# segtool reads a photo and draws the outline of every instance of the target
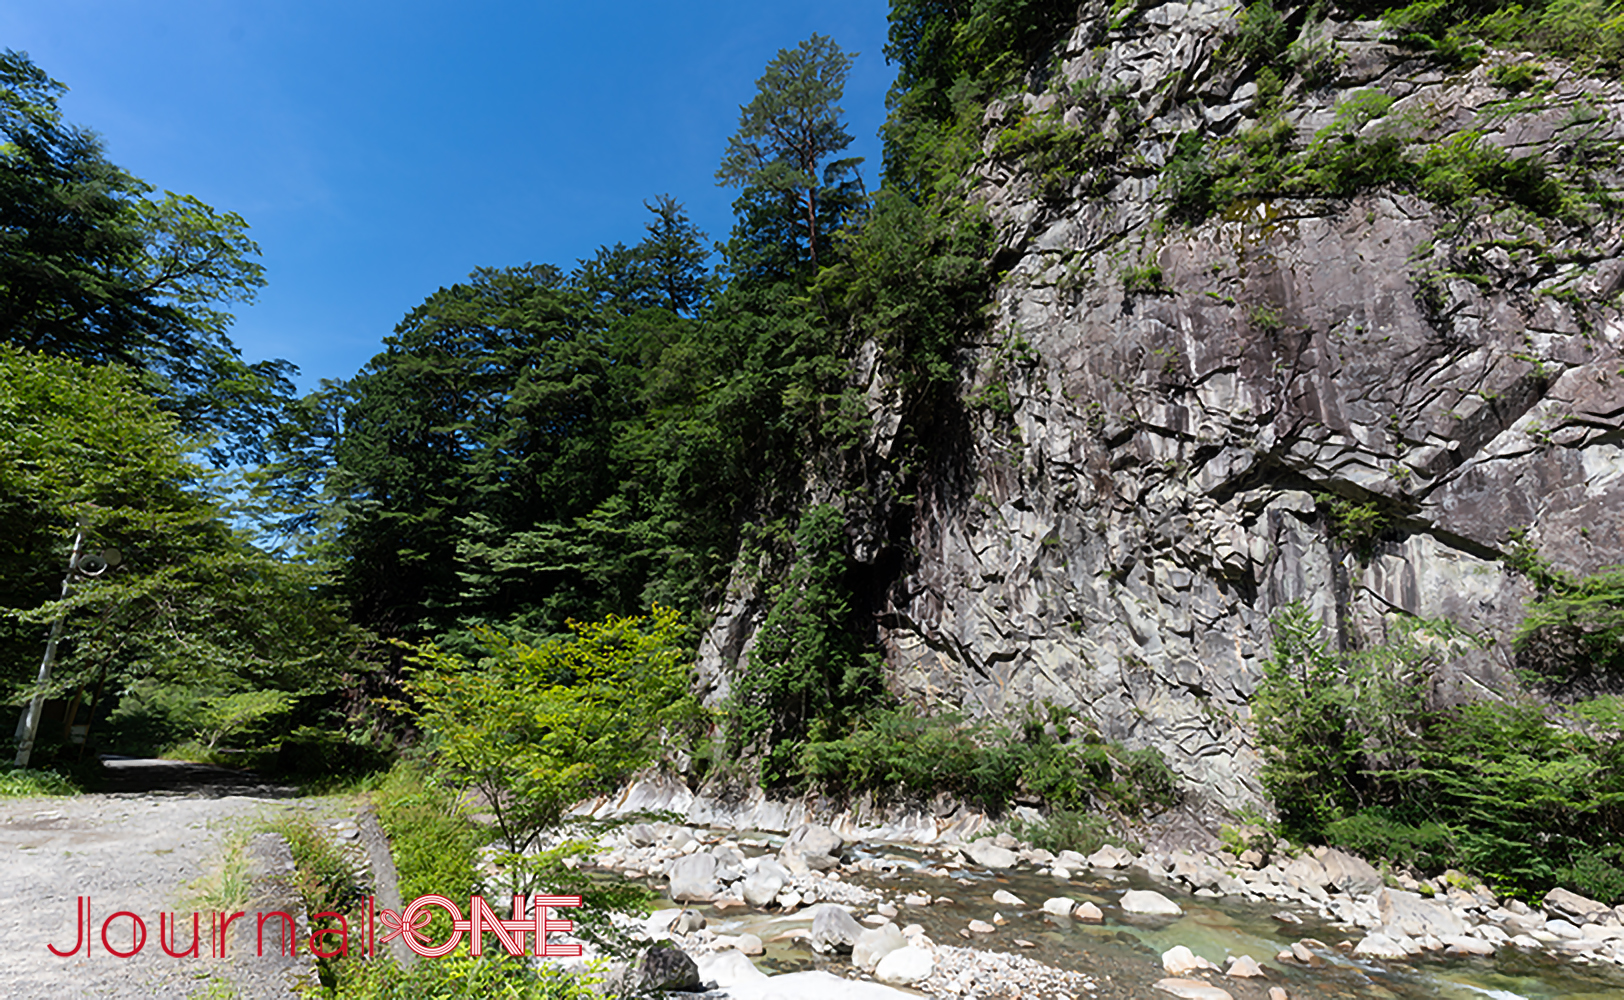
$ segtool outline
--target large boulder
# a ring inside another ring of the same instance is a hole
[[[1429,936],[1441,938],[1466,934],[1467,924],[1446,905],[1428,900],[1415,893],[1399,890],[1384,889],[1378,896],[1378,905],[1384,932],[1394,932],[1414,938]]]
[[[827,826],[807,823],[802,825],[792,832],[779,854],[787,863],[799,858],[809,869],[820,871],[835,867],[839,864],[839,855],[844,842],[840,836]],[[795,870],[792,862],[789,869]]]
[[[1019,859],[1012,850],[998,846],[991,840],[977,840],[966,846],[963,851],[974,863],[983,867],[999,869],[1006,869],[1014,867]]]
[[[674,860],[668,872],[669,884],[668,891],[671,898],[678,902],[707,902],[715,899],[721,890],[716,878],[717,864],[715,857],[706,852],[697,852]]]
[[[696,960],[699,977],[703,983],[714,983],[718,986],[724,988],[746,983],[752,983],[768,979],[767,975],[756,968],[748,956],[739,950],[727,949],[720,951],[702,953]]]
[[[697,962],[684,952],[666,942],[658,942],[645,951],[639,963],[638,981],[641,990],[646,992],[667,991],[695,991],[701,986]]]
[[[747,876],[741,885],[745,901],[754,907],[765,907],[771,904],[792,880],[790,873],[783,867],[769,858],[762,858],[757,861],[754,871]]]
[[[927,979],[934,969],[934,957],[929,951],[911,944],[889,953],[879,962],[874,971],[875,978],[881,982],[902,986],[912,985]]]
[[[1284,868],[1283,874],[1288,884],[1300,890],[1311,887],[1322,888],[1332,883],[1327,870],[1321,862],[1312,857],[1304,855],[1291,860]]]
[[[1126,913],[1157,916],[1177,916],[1183,913],[1182,908],[1176,903],[1158,892],[1151,890],[1130,890],[1125,892],[1120,902],[1121,907]]]
[[[814,950],[826,953],[838,951],[844,952],[851,951],[858,939],[865,929],[846,908],[835,904],[823,904],[813,910],[813,923],[809,940]]]
[[[1568,890],[1559,887],[1551,889],[1542,900],[1545,909],[1553,916],[1567,919],[1576,924],[1593,923],[1600,923],[1602,916],[1609,911],[1609,907],[1601,902],[1581,896]]]
[[[1374,891],[1383,885],[1383,879],[1379,871],[1361,859],[1330,847],[1317,858],[1325,872],[1328,884],[1349,895]]]

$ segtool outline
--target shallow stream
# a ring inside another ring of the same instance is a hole
[[[1585,966],[1507,947],[1492,958],[1422,958],[1396,965],[1352,960],[1334,946],[1360,936],[1302,912],[1300,924],[1274,920],[1281,906],[1235,898],[1201,898],[1134,873],[1091,871],[1063,881],[1035,872],[942,868],[937,854],[906,847],[865,844],[847,848],[848,858],[890,859],[901,867],[892,874],[858,872],[843,880],[882,891],[898,907],[897,924],[920,923],[936,943],[1023,954],[1052,966],[1089,973],[1100,983],[1099,998],[1161,996],[1150,985],[1165,976],[1159,955],[1178,944],[1222,967],[1226,956],[1248,954],[1269,970],[1268,980],[1212,979],[1240,1000],[1265,996],[1269,985],[1283,985],[1294,1000],[1483,1000],[1617,1000],[1624,997],[1624,970],[1602,965]],[[803,941],[773,940],[786,932],[811,927],[810,908],[786,915],[700,904],[693,907],[706,915],[709,928],[721,934],[755,933],[768,949],[755,963],[772,974],[820,967],[843,972],[842,962],[815,954]],[[1175,919],[1124,915],[1117,902],[1127,889],[1154,889],[1178,903],[1186,912]],[[1091,926],[1043,913],[1041,904],[1053,895],[1092,901],[1105,912],[1105,923]],[[1332,946],[1317,952],[1323,963],[1311,968],[1275,960],[1276,953],[1307,937]],[[1007,921],[992,934],[964,939],[959,932],[974,918],[993,923],[997,913]],[[904,906],[901,899],[912,891],[954,900],[925,907]],[[995,905],[991,894],[1003,888],[1025,901],[1021,908]],[[772,841],[775,849],[782,836],[729,832],[731,836]]]

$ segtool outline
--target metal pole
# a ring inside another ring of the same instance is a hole
[[[52,625],[38,677],[36,693],[20,721],[16,731],[17,753],[14,766],[25,769],[29,762],[46,696],[46,686],[49,681],[58,643],[66,615],[65,611]],[[81,518],[77,529],[70,557],[68,569],[63,581],[61,598],[66,600],[79,559],[84,535],[84,522]]]

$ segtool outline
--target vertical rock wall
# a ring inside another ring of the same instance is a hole
[[[1475,697],[1513,687],[1510,639],[1528,595],[1526,584],[1496,561],[1517,527],[1560,566],[1581,573],[1624,560],[1624,236],[1617,211],[1579,226],[1512,213],[1444,211],[1408,190],[1378,188],[1347,198],[1270,198],[1241,202],[1194,226],[1167,220],[1161,172],[1182,132],[1218,138],[1250,124],[1258,87],[1220,57],[1234,9],[1221,3],[1165,4],[1110,29],[1102,15],[1084,20],[1044,90],[994,103],[985,120],[987,158],[975,192],[999,229],[1001,279],[990,334],[967,358],[966,400],[1001,386],[1013,409],[975,408],[970,441],[921,494],[911,533],[912,560],[890,583],[881,631],[895,690],[912,703],[996,714],[1044,698],[1075,707],[1113,739],[1161,748],[1192,790],[1218,804],[1242,806],[1261,799],[1247,707],[1269,647],[1268,617],[1290,600],[1306,600],[1343,645],[1378,639],[1389,611],[1451,618],[1496,643],[1450,669],[1438,697]],[[1504,56],[1449,74],[1383,41],[1376,23],[1306,25],[1334,50],[1335,74],[1316,91],[1294,76],[1287,83],[1287,117],[1305,147],[1354,93],[1375,89],[1397,99],[1413,151],[1471,131],[1515,156],[1610,155],[1599,182],[1623,190],[1624,90],[1545,60],[1542,100],[1512,104],[1488,73]],[[1119,155],[1058,199],[1025,169],[991,155],[1002,132],[1042,112],[1123,139]],[[759,625],[759,601],[741,584],[706,641],[702,666],[716,694]],[[1379,511],[1381,529],[1366,547],[1334,538],[1327,495]],[[897,427],[883,370],[866,356],[855,366],[867,383],[880,451]],[[1070,107],[1085,90],[1109,88],[1115,108],[1102,124]]]

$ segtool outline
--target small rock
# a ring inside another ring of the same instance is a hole
[[[1133,854],[1121,848],[1111,845],[1106,845],[1086,858],[1088,864],[1098,867],[1115,869],[1127,867],[1133,861]]]
[[[1495,946],[1488,941],[1474,936],[1458,935],[1445,937],[1440,942],[1446,946],[1446,954],[1453,956],[1469,955],[1490,956],[1494,954],[1496,950]]]
[[[1248,955],[1231,956],[1225,971],[1228,976],[1240,978],[1257,978],[1265,975],[1265,971],[1257,961]]]
[[[1220,988],[1198,980],[1175,978],[1167,978],[1157,981],[1154,985],[1156,989],[1187,1000],[1233,1000],[1232,994]]]
[[[1044,912],[1057,916],[1070,916],[1077,905],[1074,900],[1064,897],[1054,897],[1045,901],[1042,907]]]
[[[745,933],[738,936],[735,945],[736,950],[748,956],[762,955],[764,951],[763,941],[756,934]]]
[[[1000,889],[995,891],[992,897],[993,901],[1001,905],[1010,906],[1025,906],[1024,902],[1018,897],[1004,889]]]
[[[1028,940],[1020,938],[1016,938],[1014,941],[1015,945],[1021,948],[1026,949],[1035,948],[1036,944]]]
[[[1372,933],[1360,941],[1355,947],[1353,952],[1354,956],[1394,961],[1406,959],[1408,953],[1398,942],[1384,934]]]
[[[672,926],[676,933],[683,934],[691,934],[706,927],[707,921],[703,914],[690,909],[684,909],[678,915]]]
[[[979,934],[989,934],[994,933],[995,927],[991,924],[978,919],[974,919],[969,922],[967,929],[972,933]]]
[[[1216,970],[1218,967],[1205,958],[1194,955],[1188,947],[1179,944],[1163,953],[1161,957],[1164,970],[1174,976],[1181,976],[1191,972],[1203,970]]]
[[[1269,988],[1268,996],[1268,1000],[1288,1000],[1288,992],[1283,988],[1276,986]]]
[[[1099,924],[1103,923],[1104,917],[1103,913],[1095,903],[1085,901],[1078,904],[1072,913],[1072,918],[1083,923]]]

